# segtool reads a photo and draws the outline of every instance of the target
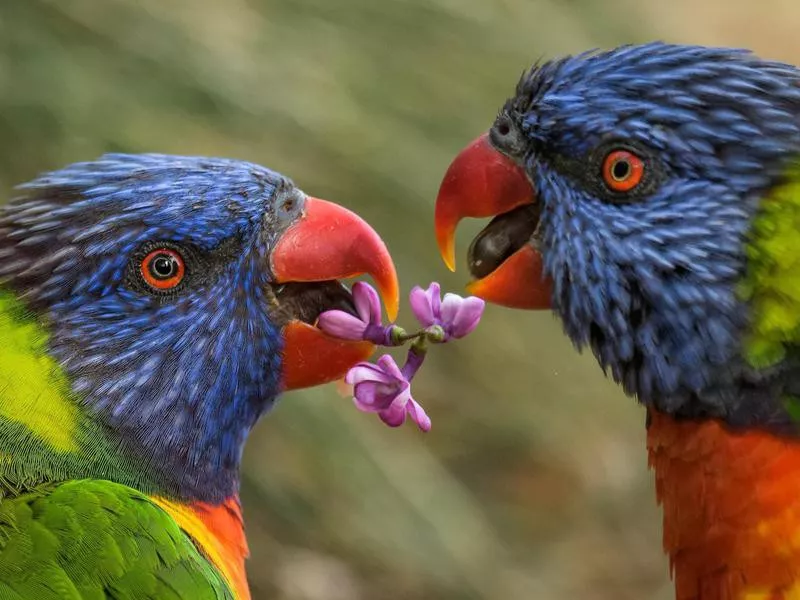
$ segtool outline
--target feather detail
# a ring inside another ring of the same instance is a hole
[[[251,600],[245,570],[245,559],[250,555],[244,533],[241,507],[238,497],[234,496],[219,505],[212,505],[204,503],[183,504],[158,497],[151,497],[152,501],[170,515],[184,532],[192,538],[206,557],[218,569],[226,583],[233,591],[236,600]]]
[[[788,600],[800,597],[800,442],[761,431],[734,433],[717,421],[677,420],[651,409],[649,413],[648,441],[649,463],[655,472],[657,497],[664,514],[664,549],[669,556],[676,587],[676,600]]]
[[[105,598],[170,598],[176,600],[233,600],[234,593],[219,570],[202,552],[198,545],[176,522],[170,515],[141,493],[126,486],[108,481],[84,479],[42,486],[38,489],[0,502],[0,599],[71,600]]]
[[[752,365],[759,368],[770,367],[782,361],[800,341],[800,237],[796,226],[800,218],[800,168],[794,166],[786,175],[785,182],[761,201],[759,211],[754,221],[748,247],[748,271],[740,290],[742,296],[749,301],[751,309],[751,329],[745,343],[746,356]]]

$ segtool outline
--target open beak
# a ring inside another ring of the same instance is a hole
[[[382,239],[365,221],[352,212],[336,204],[307,196],[303,215],[283,233],[272,252],[271,265],[276,283],[303,282],[319,282],[350,278],[366,274],[372,277],[382,298],[389,320],[395,320],[399,305],[399,287],[397,274],[390,255]],[[289,321],[284,327],[283,374],[284,389],[291,390],[322,384],[342,377],[353,365],[369,357],[375,349],[370,342],[341,340],[326,334],[316,327],[298,319]]]
[[[488,134],[484,134],[464,149],[450,165],[441,184],[435,207],[435,231],[441,255],[449,269],[455,271],[455,236],[458,223],[464,217],[483,218],[502,215],[522,206],[536,203],[533,187],[523,168],[492,146]],[[469,292],[490,302],[514,308],[537,309],[550,307],[551,283],[544,276],[541,254],[528,242],[517,248],[492,272],[472,282],[468,287]]]

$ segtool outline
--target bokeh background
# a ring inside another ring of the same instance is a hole
[[[459,148],[487,127],[525,68],[537,58],[649,39],[751,47],[764,56],[800,63],[800,3],[789,0],[311,0],[0,0],[0,198],[9,198],[13,186],[45,170],[113,151],[218,155],[257,161],[291,176],[306,191],[353,207],[381,232],[394,254],[404,287],[439,279],[447,289],[461,289],[465,273],[449,274],[438,258],[431,230],[432,205],[442,173]],[[275,411],[259,424],[247,448],[243,498],[252,552],[249,570],[255,600],[546,599],[631,600],[672,598],[667,564],[660,551],[660,518],[646,465],[643,411],[605,380],[591,357],[575,353],[552,316],[489,309],[479,331],[462,342],[433,352],[415,384],[416,396],[433,417],[434,429],[425,436],[409,426],[395,431],[356,411],[335,385],[286,395]],[[460,236],[461,261],[475,224]],[[407,305],[400,321],[409,325]]]

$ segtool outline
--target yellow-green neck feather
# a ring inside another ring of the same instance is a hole
[[[40,442],[56,452],[68,452],[77,450],[75,439],[79,414],[76,406],[70,399],[70,388],[69,383],[61,368],[47,352],[48,334],[10,293],[0,291],[0,419],[21,424]]]
[[[67,375],[48,352],[49,340],[45,323],[29,312],[12,293],[0,289],[0,497],[47,482],[81,478],[94,478],[114,480],[149,493],[165,493],[164,489],[157,485],[136,462],[123,454],[113,432],[91,419],[72,390]]]
[[[741,290],[743,298],[749,301],[751,312],[751,327],[745,346],[748,360],[754,367],[761,368],[772,366],[785,358],[789,347],[800,343],[800,168],[795,168],[787,178],[786,183],[776,188],[762,201],[760,209],[754,221],[748,246],[748,272]]]

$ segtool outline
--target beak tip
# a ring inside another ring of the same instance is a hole
[[[447,268],[452,272],[456,271],[455,241],[454,238],[454,227],[453,232],[445,234],[437,233],[440,255]]]
[[[393,323],[397,318],[399,311],[399,298],[395,298],[390,302],[385,302],[385,308],[388,320]]]
[[[384,256],[386,264],[391,264],[391,268],[387,268],[376,272],[373,276],[376,282],[382,301],[385,311],[390,322],[395,322],[399,311],[400,297],[400,286],[398,276],[387,249]]]

